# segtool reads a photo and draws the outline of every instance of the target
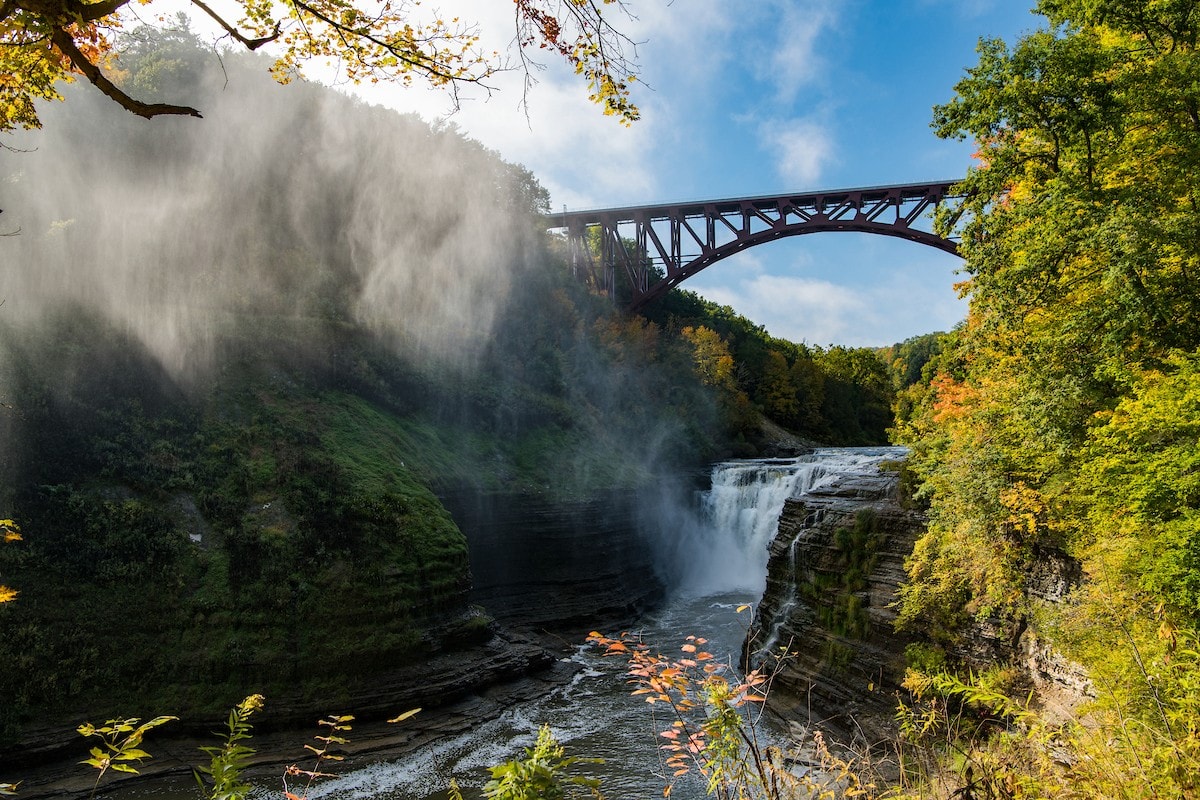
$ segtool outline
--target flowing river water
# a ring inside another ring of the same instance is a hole
[[[663,785],[658,733],[670,720],[654,719],[653,708],[631,693],[623,678],[624,664],[583,643],[567,658],[576,669],[570,681],[532,700],[509,708],[498,717],[464,733],[452,735],[400,757],[351,768],[312,787],[307,797],[374,800],[427,800],[444,798],[452,777],[470,798],[488,778],[488,767],[518,756],[534,743],[539,727],[547,724],[570,756],[603,759],[604,763],[579,767],[578,772],[600,778],[605,796],[615,800],[661,796]],[[710,490],[701,493],[692,509],[674,516],[663,554],[674,568],[665,575],[672,589],[662,608],[638,621],[634,631],[661,653],[676,653],[687,635],[705,636],[708,650],[735,667],[752,613],[737,608],[757,603],[764,591],[768,552],[784,502],[844,473],[870,469],[881,461],[902,456],[902,448],[824,448],[797,458],[735,461],[714,465]],[[115,800],[196,798],[196,786],[174,783],[138,786],[105,795]],[[254,789],[255,800],[281,797],[279,777]],[[705,796],[701,784],[684,781],[672,791],[676,797],[692,798]],[[777,735],[770,721],[763,718],[764,734]]]

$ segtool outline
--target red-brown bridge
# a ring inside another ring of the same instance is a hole
[[[957,255],[956,242],[916,226],[921,222],[928,224],[940,202],[953,196],[954,180],[933,183],[886,186],[720,200],[566,212],[547,216],[547,224],[554,229],[565,229],[575,274],[614,297],[617,269],[622,269],[632,289],[629,305],[635,310],[712,264],[753,246],[790,236],[827,231],[850,231],[900,237]]]

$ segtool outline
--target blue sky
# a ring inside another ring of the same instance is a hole
[[[624,129],[587,102],[585,86],[562,65],[548,63],[523,108],[520,75],[500,76],[494,94],[466,91],[455,114],[445,94],[416,88],[375,87],[359,92],[368,100],[435,119],[444,117],[509,160],[528,166],[551,192],[553,208],[586,208],[947,179],[965,174],[973,145],[938,140],[929,127],[932,105],[949,100],[954,84],[975,61],[975,45],[981,36],[1015,37],[1041,24],[1021,0],[625,0],[636,19],[620,22],[636,41],[643,83],[636,97],[644,119]],[[953,290],[957,258],[911,242],[863,234],[826,234],[795,237],[755,248],[713,266],[683,284],[765,326],[774,335],[811,344],[883,345],[932,330],[947,329],[963,318],[966,306]],[[480,21],[485,45],[503,49],[512,37],[512,5],[494,0],[442,0],[440,9]]]

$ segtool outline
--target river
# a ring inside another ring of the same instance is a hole
[[[605,760],[603,764],[587,766],[579,772],[601,779],[604,795],[614,800],[660,796],[663,784],[658,732],[667,724],[652,717],[653,708],[632,695],[623,677],[624,663],[582,643],[567,659],[576,670],[570,681],[536,699],[509,708],[498,717],[467,732],[447,737],[403,756],[353,768],[313,786],[308,797],[373,800],[427,800],[444,797],[452,777],[471,798],[488,778],[487,767],[514,757],[533,744],[539,727],[548,724],[568,755]],[[672,514],[662,535],[662,554],[671,591],[662,608],[640,620],[633,630],[660,652],[675,654],[687,635],[704,636],[712,653],[734,667],[753,614],[738,607],[755,604],[764,592],[768,550],[784,501],[845,472],[862,470],[903,453],[899,448],[826,448],[798,458],[735,461],[714,465],[710,489],[696,498],[693,507]],[[176,782],[140,786],[105,794],[115,800],[196,798],[196,788]],[[280,797],[278,776],[253,790],[255,800]],[[677,798],[703,797],[703,786],[685,781],[672,792]],[[762,720],[765,736],[778,735],[766,719]]]

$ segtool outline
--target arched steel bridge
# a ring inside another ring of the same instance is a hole
[[[953,197],[954,180],[933,183],[898,185],[743,198],[566,212],[546,216],[548,228],[566,230],[574,272],[594,287],[615,296],[617,269],[623,270],[632,289],[629,306],[636,310],[710,265],[753,246],[790,236],[827,231],[851,231],[900,237],[957,255],[957,243],[916,225],[928,221],[941,201]]]

